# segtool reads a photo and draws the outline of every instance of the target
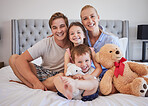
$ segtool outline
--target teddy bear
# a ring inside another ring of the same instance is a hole
[[[105,44],[100,50],[100,51],[96,53],[95,58],[96,62],[100,63],[101,65],[107,69],[108,69],[100,82],[100,92],[104,95],[108,95],[116,92],[116,91],[124,94],[128,94],[138,96],[148,97],[148,77],[143,77],[148,74],[148,67],[147,65],[134,62],[130,61],[126,61],[126,60],[122,55],[121,49],[117,46],[113,44]]]
[[[65,75],[68,76],[72,76],[77,74],[81,74],[84,75],[84,73],[83,73],[81,68],[72,63],[68,63],[67,66],[67,71]]]
[[[77,74],[80,74],[85,75],[82,71],[82,69],[74,64],[72,63],[68,63],[67,66],[67,71],[65,75],[68,76],[73,76]],[[82,97],[79,95],[81,91],[82,92],[84,90],[79,90],[77,87],[77,90],[76,88],[74,92],[73,90],[73,95],[75,99],[79,99]],[[76,80],[78,80],[77,78]]]

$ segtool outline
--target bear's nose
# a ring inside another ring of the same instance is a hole
[[[116,50],[116,54],[119,54],[121,52],[117,51]]]

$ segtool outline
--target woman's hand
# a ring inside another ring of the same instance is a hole
[[[48,36],[46,37],[48,38],[53,36],[54,35],[50,35]]]
[[[85,80],[94,79],[94,76],[89,74],[85,74],[87,75],[83,75],[83,79]]]

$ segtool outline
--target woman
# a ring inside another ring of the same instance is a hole
[[[96,10],[93,6],[89,5],[84,6],[81,10],[80,15],[82,23],[87,30],[87,37],[89,46],[94,48],[94,51],[97,53],[103,45],[108,44],[106,43],[111,43],[115,44],[119,46],[119,44],[118,37],[114,36],[112,33],[112,36],[110,32],[110,34],[104,31],[104,30],[99,24],[100,17],[99,16]],[[99,77],[100,77],[100,81],[106,71],[108,70],[103,67],[102,70],[102,72]],[[94,67],[93,63],[92,66]]]
[[[53,82],[54,76],[59,74],[57,73],[63,72],[64,68],[64,56],[66,48],[70,47],[69,46],[69,41],[67,38],[68,19],[67,18],[65,15],[59,12],[53,14],[50,19],[49,21],[49,25],[51,29],[53,36],[51,37],[46,38],[42,40],[37,43],[32,47],[25,51],[23,54],[19,55],[16,54],[11,56],[9,60],[9,63],[13,71],[18,78],[26,85],[31,88],[36,89],[40,89],[45,90],[49,89],[50,90],[55,91],[55,88]],[[33,60],[41,56],[43,60],[42,66],[38,66],[34,64],[30,63]],[[47,83],[48,81],[48,86],[46,85]],[[49,78],[48,79],[48,80],[45,79]]]

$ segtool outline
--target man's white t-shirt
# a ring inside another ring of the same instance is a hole
[[[28,50],[32,58],[35,59],[39,57],[42,57],[42,65],[44,68],[48,68],[50,70],[55,72],[59,72],[64,70],[64,55],[66,50],[65,48],[61,48],[61,47],[57,45],[54,39],[54,36],[51,37],[47,38],[45,38],[43,39],[34,45],[30,48]]]

